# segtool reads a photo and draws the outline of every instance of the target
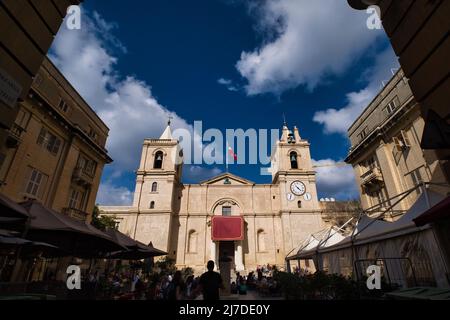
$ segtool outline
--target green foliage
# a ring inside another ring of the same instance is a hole
[[[361,290],[358,283],[352,280],[351,278],[336,274],[330,275],[319,271],[315,273],[301,276],[284,272],[278,272],[274,273],[274,278],[280,285],[284,294],[286,299],[293,300],[299,300],[303,299],[314,300],[352,300],[360,298]]]
[[[117,227],[116,219],[115,217],[105,216],[100,216],[101,212],[98,207],[98,205],[96,205],[93,212],[91,224],[98,229],[105,231],[107,229],[116,229]]]
[[[155,263],[155,268],[158,269],[159,269],[159,274],[162,275],[167,275],[174,274],[176,271],[177,270],[175,266],[175,260],[166,256],[165,257],[159,260]]]

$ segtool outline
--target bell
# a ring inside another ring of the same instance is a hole
[[[162,157],[163,156],[159,155],[158,154],[157,161],[162,161]]]
[[[297,156],[294,154],[292,154],[291,157],[291,162],[297,161]]]

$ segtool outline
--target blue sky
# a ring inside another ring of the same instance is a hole
[[[111,129],[108,147],[115,162],[105,169],[97,202],[106,205],[130,204],[142,140],[147,137],[159,137],[169,116],[174,117],[173,126],[190,129],[194,121],[202,120],[204,128],[233,129],[261,128],[266,129],[281,128],[284,114],[290,127],[297,125],[302,136],[311,142],[311,155],[317,164],[332,164],[345,158],[349,147],[346,129],[380,89],[381,81],[390,79],[392,68],[398,67],[397,61],[382,30],[369,30],[366,25],[367,13],[352,10],[344,1],[271,0],[261,1],[219,0],[155,0],[149,1],[89,0],[82,7],[82,30],[72,30],[62,27],[50,52],[51,58],[80,93],[98,113]],[[326,167],[318,169],[318,187],[320,196],[348,199],[358,197],[351,167]],[[183,179],[185,183],[194,183],[220,173],[224,166],[187,166]],[[258,183],[270,183],[270,177],[260,175],[260,165],[234,165],[229,171]]]

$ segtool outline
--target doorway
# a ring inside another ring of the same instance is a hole
[[[220,241],[219,244],[219,261],[220,261],[225,258],[227,258],[230,262],[231,260],[231,269],[235,269],[235,256],[234,258],[235,245],[234,241]]]

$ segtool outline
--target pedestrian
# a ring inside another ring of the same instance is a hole
[[[208,261],[207,266],[208,271],[200,277],[199,288],[203,294],[203,300],[208,301],[216,301],[220,299],[219,290],[224,288],[223,282],[222,278],[220,274],[214,271],[215,264],[214,261]]]
[[[181,271],[176,271],[168,288],[168,300],[182,300],[184,299],[185,291],[185,285],[182,278],[182,274]]]

